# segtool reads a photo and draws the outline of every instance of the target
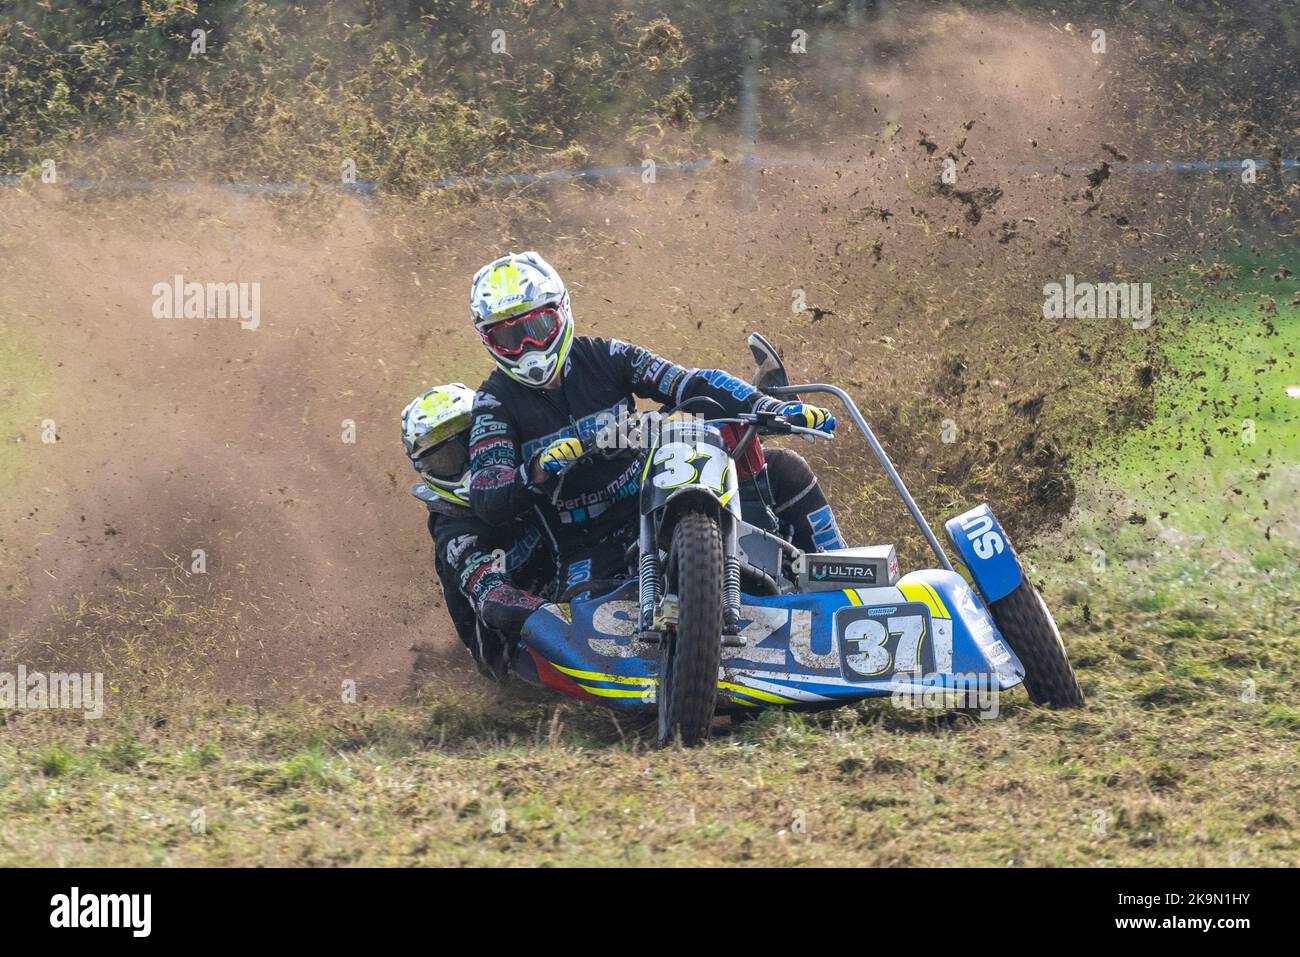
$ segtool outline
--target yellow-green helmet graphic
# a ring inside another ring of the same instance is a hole
[[[424,487],[418,486],[412,491],[425,502],[440,500],[468,507],[469,460],[468,453],[468,435],[472,422],[472,408],[476,392],[460,383],[453,383],[428,389],[404,408],[402,419],[404,445],[408,458],[424,481]]]
[[[526,385],[540,387],[551,383],[562,369],[573,339],[573,322],[567,290],[558,272],[534,251],[503,256],[479,270],[472,281],[470,301],[471,316],[479,336],[499,367],[513,378]]]

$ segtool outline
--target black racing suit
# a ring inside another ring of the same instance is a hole
[[[555,502],[556,478],[533,484],[529,473],[533,457],[557,439],[576,436],[588,446],[611,421],[634,415],[636,396],[675,406],[689,398],[704,397],[714,400],[729,414],[779,408],[784,404],[721,370],[690,370],[632,344],[599,338],[576,337],[557,389],[526,387],[498,369],[478,389],[470,438],[471,471],[470,502],[476,514],[493,526],[508,523],[531,511],[547,535],[558,562],[558,587],[560,592],[586,581],[626,577],[625,547],[635,538],[641,461],[635,449],[622,449],[576,463],[565,475]],[[708,415],[704,407],[690,410]]]
[[[467,508],[421,497],[429,507],[428,529],[435,545],[435,564],[446,607],[459,636],[483,670],[502,678],[525,619],[544,602],[528,588],[537,589],[551,577],[552,565],[540,532],[533,523],[519,522],[502,527],[490,527]]]

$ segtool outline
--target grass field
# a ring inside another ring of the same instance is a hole
[[[1081,712],[1053,712],[1031,707],[1020,690],[1005,697],[996,720],[893,709],[886,703],[811,717],[770,713],[692,751],[650,751],[651,730],[618,725],[607,713],[529,695],[523,701],[486,690],[434,696],[407,706],[299,704],[264,710],[188,700],[177,687],[111,706],[100,722],[60,713],[7,712],[0,742],[0,865],[405,864],[1249,865],[1300,864],[1300,696],[1295,689],[1300,633],[1297,516],[1297,401],[1284,390],[1297,383],[1295,283],[1240,271],[1236,285],[1193,315],[1185,335],[1166,340],[1154,419],[1143,429],[1101,441],[1076,459],[1079,506],[1067,525],[1023,549],[1056,615],[1090,705]],[[1279,303],[1276,315],[1258,308],[1264,291]],[[1254,421],[1254,443],[1241,441],[1246,419]]]

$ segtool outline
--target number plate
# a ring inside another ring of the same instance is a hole
[[[918,602],[903,602],[891,605],[853,606],[838,609],[834,614],[835,631],[843,677],[850,681],[885,680],[896,673],[929,674],[935,671],[930,612],[926,605]]]
[[[689,484],[700,484],[720,495],[725,493],[727,484],[726,479],[730,464],[730,460],[725,450],[713,444],[701,441],[693,443],[671,442],[655,449],[652,461],[654,470],[652,484],[661,489],[670,490]]]

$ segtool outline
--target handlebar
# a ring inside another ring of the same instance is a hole
[[[832,440],[835,435],[819,430],[797,425],[789,421],[788,417],[772,412],[758,412],[754,413],[745,413],[723,419],[705,420],[709,424],[731,423],[754,426],[760,435],[799,435],[812,439],[823,439]]]
[[[787,417],[775,412],[765,411],[713,417],[701,416],[697,419],[701,424],[710,425],[736,424],[754,430],[755,434],[763,436],[799,435],[809,441],[820,439],[832,440],[833,434],[794,424]],[[557,481],[551,496],[553,503],[557,500],[563,485],[564,478],[579,464],[627,447],[647,448],[647,443],[636,441],[629,446],[616,443],[613,447],[602,445],[599,440],[583,440],[583,452],[556,475]],[[638,416],[638,430],[644,429],[646,418],[657,414],[649,411]],[[742,452],[749,443],[743,439],[732,454]],[[679,411],[680,407],[668,413]],[[665,413],[657,413],[663,418]]]
[[[734,424],[755,428],[759,435],[801,435],[808,439],[821,438],[834,438],[831,434],[796,425],[780,414],[771,411],[728,414],[720,403],[708,396],[693,396],[672,407],[661,406],[660,415],[667,415],[683,412],[692,405],[703,405],[717,410],[717,415],[693,413],[701,423],[711,425]]]

